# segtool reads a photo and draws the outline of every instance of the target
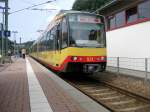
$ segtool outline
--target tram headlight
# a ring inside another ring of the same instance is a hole
[[[103,61],[107,60],[106,59],[106,57],[102,56],[101,59]]]
[[[74,61],[78,60],[78,57],[74,56],[72,58],[73,62]]]

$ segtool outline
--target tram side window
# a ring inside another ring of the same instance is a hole
[[[68,41],[68,33],[67,22],[65,18],[64,18],[62,22],[62,48],[63,48],[67,47]]]
[[[52,48],[52,40],[50,36],[51,36],[51,32],[49,31],[47,34],[47,50],[51,50]]]
[[[42,36],[41,43],[41,51],[44,51],[44,38]]]
[[[37,48],[39,52],[40,50],[40,40],[39,40],[37,45],[39,46]]]
[[[40,45],[40,51],[43,51],[43,40],[41,38]]]
[[[116,27],[116,21],[115,23],[116,19],[115,21],[115,16],[109,16],[108,21],[108,28],[111,29],[112,29]]]
[[[47,46],[47,37],[45,33],[43,42],[44,50],[45,52],[47,48],[46,44]]]
[[[37,44],[35,44],[34,47],[34,52],[37,52]]]
[[[123,11],[116,14],[116,27],[119,27],[125,25],[125,11]]]
[[[51,33],[47,32],[46,35],[46,44],[45,42],[46,46],[46,50],[50,49],[49,48],[48,39],[49,41],[49,34]]]
[[[41,45],[40,48],[41,46],[41,51],[44,51],[44,47],[43,42],[44,44],[44,38],[42,37],[41,41]]]
[[[59,49],[60,49],[61,45],[62,32],[62,27],[60,23],[57,28],[57,35],[56,48]]]
[[[134,7],[132,8],[127,10],[126,13],[127,23],[133,22],[137,20],[138,19],[137,8],[138,7]]]
[[[138,5],[139,18],[150,18],[150,0],[146,0],[146,1]]]
[[[41,51],[40,50],[40,41],[38,41],[37,46],[37,52]]]
[[[56,27],[54,27],[53,29],[52,27],[50,38],[51,43],[50,41],[51,50],[55,50],[56,48],[56,40],[55,42],[56,36]]]
[[[41,51],[40,48],[41,50],[40,45],[41,47],[40,41],[39,39],[38,44],[38,51]]]

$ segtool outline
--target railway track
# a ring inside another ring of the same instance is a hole
[[[125,90],[123,90],[114,86],[115,85],[110,85],[104,82],[100,82],[94,79],[92,79],[88,77],[81,77],[83,78],[75,77],[63,77],[64,80],[68,82],[76,88],[85,94],[90,97],[97,102],[109,109],[110,111],[115,112],[150,112],[150,103],[149,99],[146,98],[135,94]]]

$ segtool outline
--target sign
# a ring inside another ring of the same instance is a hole
[[[5,29],[4,33],[4,37],[10,37],[11,36],[11,32],[10,31],[6,31]]]
[[[85,23],[101,23],[101,22],[100,18],[96,18],[95,16],[80,16],[82,15],[78,16],[78,22]]]
[[[10,37],[11,36],[11,32],[9,31],[5,31],[7,30],[4,31],[0,31],[0,37]]]

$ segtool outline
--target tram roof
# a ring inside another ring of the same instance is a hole
[[[99,14],[98,14],[85,11],[81,11],[71,10],[61,10],[56,16],[56,17],[63,16],[67,14],[73,14],[71,13],[78,14],[89,14],[103,16]]]

